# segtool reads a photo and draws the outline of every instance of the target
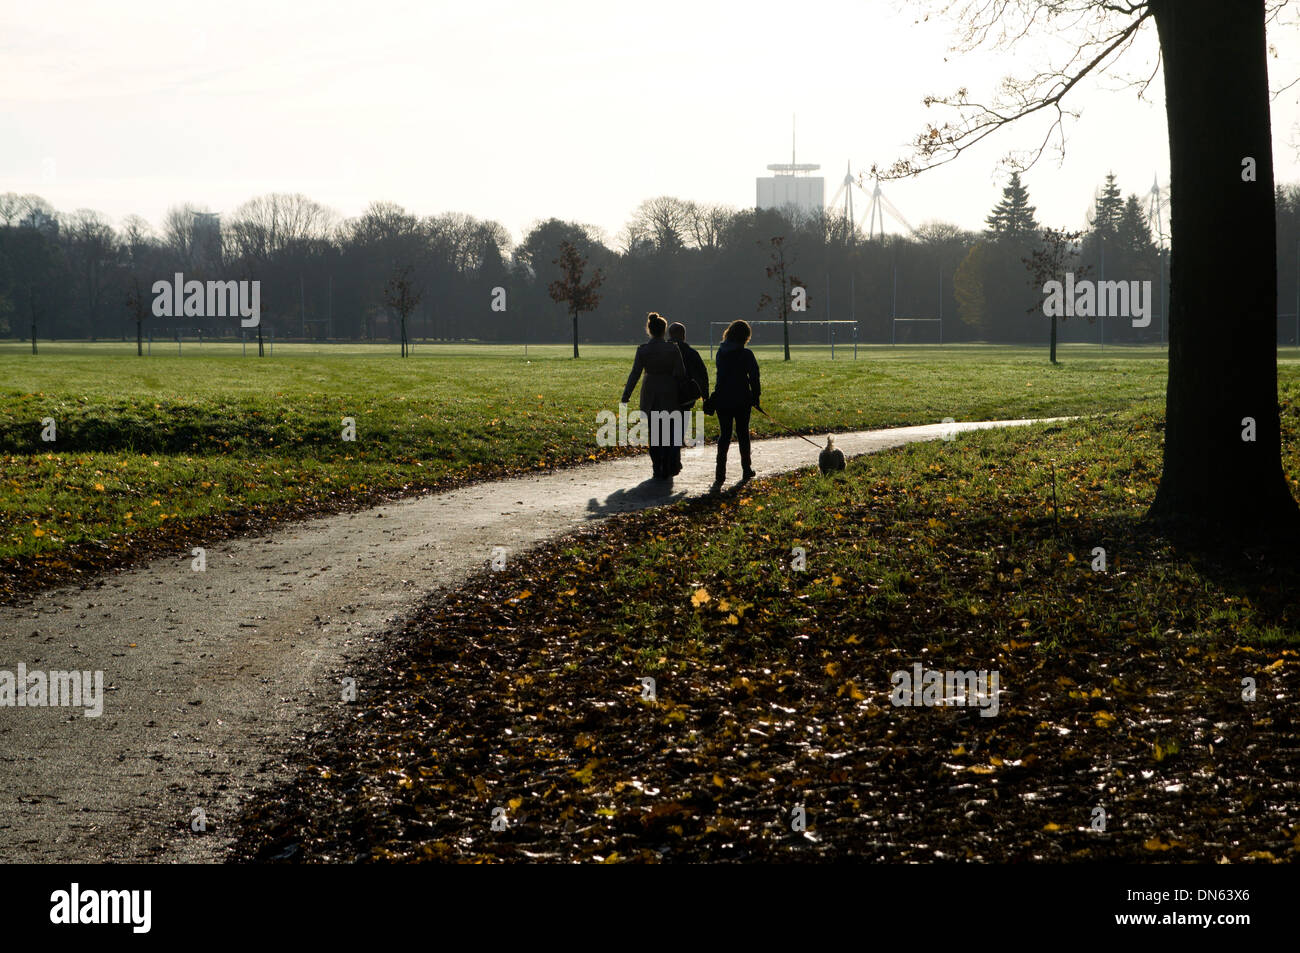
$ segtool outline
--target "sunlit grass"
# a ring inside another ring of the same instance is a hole
[[[240,344],[186,341],[181,354],[157,341],[151,357],[135,357],[134,342],[42,343],[35,357],[19,342],[0,344],[0,558],[48,553],[78,541],[124,538],[162,523],[236,511],[327,508],[382,492],[411,492],[462,477],[487,477],[596,459],[611,452],[595,445],[596,414],[615,407],[631,362],[633,346],[584,346],[582,359],[573,361],[564,346],[522,346],[416,345],[414,357],[403,362],[388,345],[277,345],[272,358],[241,357]],[[1074,347],[1061,367],[1048,366],[1043,350],[1000,347],[890,348],[877,346],[838,350],[834,363],[825,349],[797,348],[793,362],[783,364],[774,348],[760,348],[765,408],[783,424],[808,432],[934,423],[951,416],[957,420],[1096,413],[1159,399],[1164,387],[1165,361],[1161,349]],[[779,429],[757,414],[752,425],[757,436],[779,435]],[[54,419],[57,440],[41,441],[42,420]],[[342,440],[344,417],[355,420],[356,442]]]

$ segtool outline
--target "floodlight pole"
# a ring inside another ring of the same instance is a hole
[[[940,266],[938,270],[938,306],[939,328],[939,345],[941,346],[943,342],[942,335],[942,314],[943,294],[942,267]]]
[[[850,311],[850,320],[854,322],[853,326],[854,332],[854,342],[855,354],[854,359],[857,360],[857,327],[855,317],[854,303],[855,291],[855,277],[851,272],[850,281],[850,297],[849,301]]]
[[[893,263],[892,278],[891,307],[891,347],[896,345],[896,286],[897,282],[896,261]]]
[[[1098,231],[1099,243],[1099,248],[1100,270],[1099,281],[1104,283],[1105,279],[1105,254],[1104,256],[1105,242],[1104,233]],[[1099,346],[1105,346],[1103,317],[1098,313],[1097,321],[1099,329]]]

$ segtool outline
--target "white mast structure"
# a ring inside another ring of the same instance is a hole
[[[1154,177],[1152,186],[1148,194],[1147,220],[1158,248],[1164,251],[1166,239],[1163,228],[1163,211],[1168,207],[1169,201],[1167,189],[1161,189],[1158,184],[1158,177]]]
[[[853,209],[853,188],[857,182],[851,172],[851,163],[846,162],[846,174],[840,186],[826,207],[833,210],[843,198],[843,208],[842,213],[845,221],[851,228],[856,222]]]
[[[877,220],[879,224],[879,238],[884,239],[884,212],[886,212],[909,231],[914,233],[916,231],[888,198],[883,195],[877,175],[871,194],[871,202],[868,212],[868,239],[876,238],[875,227]]]
[[[877,176],[872,190],[868,191],[862,183],[862,175],[854,176],[851,171],[851,165],[846,163],[846,174],[839,188],[828,204],[827,208],[836,208],[843,199],[842,214],[849,223],[855,222],[853,207],[853,188],[857,189],[868,198],[867,211],[859,227],[865,227],[868,232],[868,239],[883,238],[885,229],[884,216],[886,212],[910,232],[916,231],[903,215],[883,194]]]

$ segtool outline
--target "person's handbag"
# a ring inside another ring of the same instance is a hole
[[[677,380],[678,407],[688,408],[703,396],[698,381],[688,376]]]

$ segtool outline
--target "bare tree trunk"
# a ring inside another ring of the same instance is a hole
[[[1054,313],[1050,319],[1050,363],[1057,364],[1057,317]]]
[[[573,335],[573,355],[574,359],[579,359],[578,328],[578,313],[575,309],[572,313]]]
[[[1263,0],[1224,4],[1217,0],[1151,0],[1163,55],[1171,159],[1172,249],[1170,272],[1169,366],[1163,475],[1150,515],[1163,523],[1202,529],[1217,539],[1249,537],[1272,531],[1296,531],[1300,517],[1281,466],[1276,360],[1276,264],[1275,203]],[[1245,181],[1246,159],[1254,160],[1254,181]]]

